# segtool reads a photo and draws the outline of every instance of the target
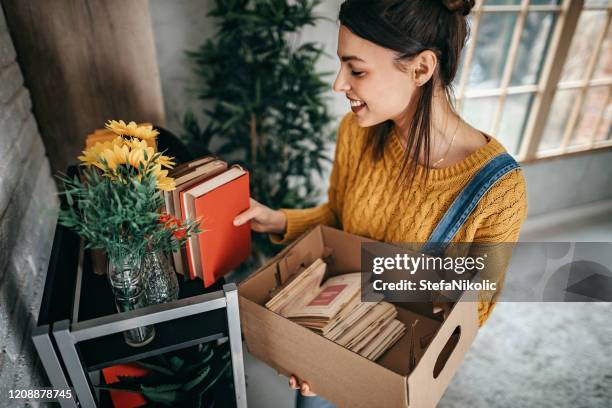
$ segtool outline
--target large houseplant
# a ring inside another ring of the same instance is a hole
[[[297,43],[300,31],[306,26],[315,24],[319,19],[313,11],[319,0],[217,0],[210,14],[218,22],[218,31],[196,51],[188,53],[196,65],[196,71],[202,83],[197,95],[209,107],[203,111],[205,118],[202,127],[190,111],[184,116],[185,137],[195,152],[231,156],[251,172],[251,195],[257,200],[272,207],[306,207],[314,205],[320,195],[315,185],[315,174],[323,175],[323,163],[329,160],[325,152],[326,144],[334,138],[329,126],[332,120],[325,103],[325,94],[330,84],[322,78],[325,74],[317,72],[316,65],[323,51],[321,46],[313,42]],[[258,262],[277,251],[264,235],[254,236],[253,246]]]

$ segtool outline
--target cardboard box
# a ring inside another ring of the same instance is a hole
[[[407,334],[378,360],[373,362],[265,308],[264,304],[270,299],[270,291],[282,284],[296,272],[301,264],[308,265],[321,256],[328,264],[328,272],[331,276],[360,270],[360,244],[371,240],[324,226],[318,226],[302,236],[242,283],[238,287],[242,328],[249,353],[286,376],[294,374],[310,383],[312,391],[340,407],[433,407],[438,403],[474,339],[478,329],[476,303],[458,301],[453,305],[445,319],[433,313],[432,303],[398,303],[398,319],[405,323],[409,334],[412,323],[418,318],[414,347],[416,366],[410,370],[410,336]]]

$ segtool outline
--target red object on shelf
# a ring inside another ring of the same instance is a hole
[[[230,271],[239,266],[243,261],[249,257],[251,250],[251,231],[250,222],[237,227],[233,225],[233,219],[238,215],[249,208],[249,172],[195,199],[195,207],[197,216],[204,217],[200,227],[205,231],[198,235],[205,288],[209,287]]]
[[[120,381],[118,377],[142,377],[149,374],[150,370],[138,366],[134,364],[121,364],[102,369],[103,376],[106,384],[112,384]],[[140,407],[146,404],[146,400],[140,393],[119,391],[110,391],[111,399],[115,408],[133,408]]]
[[[210,286],[249,257],[251,250],[251,232],[250,221],[238,227],[233,225],[234,218],[250,207],[249,173],[238,166],[233,166],[230,169],[206,181],[180,193],[181,207],[181,213],[189,218],[200,220],[200,228],[202,232],[194,240],[186,242],[190,278],[200,277],[203,279],[205,288]],[[223,184],[215,185],[216,180]],[[225,181],[219,180],[227,176]],[[195,242],[194,248],[191,246]]]

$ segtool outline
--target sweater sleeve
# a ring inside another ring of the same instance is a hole
[[[479,295],[478,310],[480,327],[486,322],[494,308],[502,290],[506,272],[511,259],[514,245],[518,240],[521,227],[527,217],[527,203],[525,182],[521,171],[514,171],[502,179],[497,186],[484,197],[481,203],[490,212],[484,218],[476,232],[474,239],[476,249],[472,252],[470,256],[479,256],[486,252],[486,267],[481,277],[497,283],[496,291],[481,291]]]
[[[335,154],[329,183],[328,194],[328,201],[314,208],[298,209],[280,209],[287,216],[287,229],[284,235],[276,234],[269,234],[269,237],[272,242],[278,244],[285,244],[294,240],[307,230],[319,224],[327,225],[333,227],[341,227],[341,212],[346,184],[346,167],[348,164],[348,155],[349,153],[347,145],[350,135],[348,134],[352,117],[352,113],[348,113],[342,120],[337,135]]]

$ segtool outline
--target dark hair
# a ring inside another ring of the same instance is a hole
[[[426,50],[432,50],[436,55],[438,60],[437,69],[430,81],[420,87],[416,110],[410,126],[407,147],[400,174],[413,181],[420,150],[424,151],[426,161],[425,166],[429,167],[431,119],[431,108],[435,86],[439,83],[443,88],[449,100],[454,105],[454,98],[452,84],[458,68],[460,56],[468,35],[468,29],[466,18],[474,4],[474,0],[346,0],[340,7],[339,22],[358,36],[397,53],[397,62],[409,59]],[[374,159],[379,160],[383,155],[384,148],[390,136],[393,124],[390,120],[370,128],[366,149],[371,149]],[[409,156],[413,156],[411,168],[406,172]]]

